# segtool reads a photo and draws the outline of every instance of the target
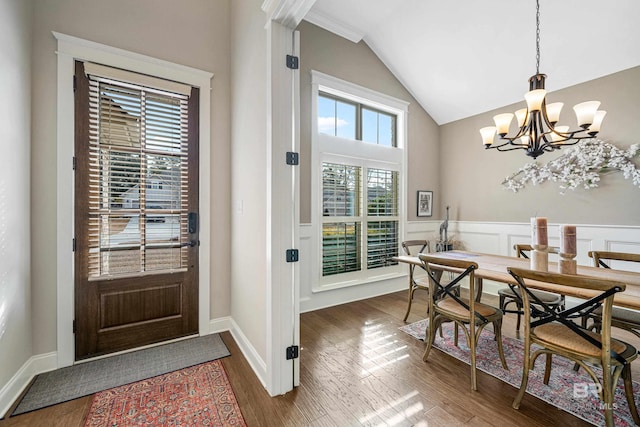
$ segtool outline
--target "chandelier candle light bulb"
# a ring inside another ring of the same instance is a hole
[[[556,103],[547,104],[546,106],[547,112],[547,116],[548,118],[550,123],[553,124],[557,123],[559,120],[560,113],[564,104],[561,102],[554,102]],[[568,127],[567,125],[567,129],[568,131]]]
[[[577,261],[574,259],[577,253],[576,226],[572,225],[560,225],[560,260],[558,266],[559,273],[566,274],[576,274],[577,268]]]
[[[589,125],[588,131],[590,134],[594,134],[594,135],[598,133],[605,115],[606,115],[606,111],[602,110],[597,110],[593,120],[593,122],[590,127]],[[567,125],[567,129],[568,131],[568,127]]]
[[[547,222],[547,218],[543,217],[531,217],[531,244],[533,249],[531,255],[530,267],[532,270],[543,271],[548,271],[548,243]]]
[[[573,108],[576,114],[578,124],[580,127],[587,128],[593,123],[597,110],[601,103],[597,101],[587,101],[575,105]]]
[[[525,120],[526,120],[528,116],[528,112],[526,108],[525,108],[515,111],[515,113],[517,120],[519,129],[520,128],[525,124]]]

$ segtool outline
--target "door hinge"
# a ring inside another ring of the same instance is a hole
[[[299,153],[295,152],[287,152],[286,155],[286,164],[289,165],[299,165]]]
[[[298,69],[299,67],[299,58],[296,56],[291,55],[287,55],[286,58],[286,66],[291,69]]]
[[[77,79],[75,75],[73,77],[73,90],[75,94],[77,87]]]
[[[297,359],[299,356],[299,346],[295,345],[291,346],[286,348],[286,360]]]
[[[72,162],[72,166],[73,170],[76,170],[77,166],[77,158],[74,156],[73,155]]]
[[[74,237],[72,240],[72,251],[75,252],[76,250],[76,240]]]
[[[74,318],[72,326],[72,332],[75,334],[77,331],[76,321]]]
[[[286,252],[286,262],[298,262],[299,258],[299,251],[296,249],[287,249]]]

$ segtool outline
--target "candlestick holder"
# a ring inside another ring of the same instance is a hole
[[[576,254],[560,253],[560,259],[558,265],[558,272],[562,274],[570,274],[574,275],[577,274],[577,263],[575,259]]]
[[[542,271],[548,271],[548,246],[544,245],[532,245],[533,250],[531,252],[530,264],[531,270]]]

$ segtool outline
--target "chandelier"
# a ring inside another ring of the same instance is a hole
[[[518,124],[518,132],[513,136],[507,136],[514,114],[510,113],[499,114],[493,117],[496,126],[485,127],[480,129],[485,148],[505,151],[524,149],[527,155],[536,158],[543,153],[559,149],[564,146],[576,144],[579,140],[592,138],[598,133],[606,111],[598,110],[600,101],[590,101],[577,104],[573,108],[576,114],[579,129],[569,131],[569,126],[556,126],[564,103],[558,102],[547,104],[545,98],[546,93],[545,86],[546,75],[539,72],[540,54],[540,19],[539,0],[536,0],[536,74],[529,79],[529,91],[524,96],[528,107],[514,111]],[[497,133],[499,140],[494,141]]]

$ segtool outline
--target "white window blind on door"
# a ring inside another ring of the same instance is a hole
[[[89,279],[115,275],[133,275],[151,272],[183,270],[187,268],[188,212],[189,203],[188,182],[188,97],[180,94],[88,74],[90,98],[89,177],[88,219],[89,223]]]

